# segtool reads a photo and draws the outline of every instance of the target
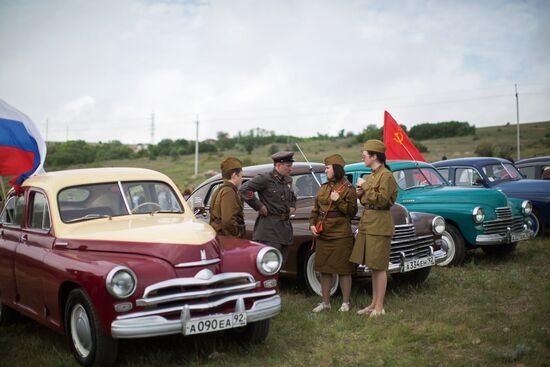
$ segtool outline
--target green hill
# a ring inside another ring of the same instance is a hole
[[[246,165],[266,163],[272,162],[269,160],[271,144],[255,148],[249,156],[245,151],[235,150],[229,150],[222,152],[200,154],[198,176],[194,178],[194,155],[184,155],[174,159],[170,157],[159,157],[155,160],[144,158],[128,160],[112,160],[68,168],[97,167],[115,167],[120,166],[149,168],[160,171],[168,175],[178,184],[181,189],[192,188],[207,178],[219,171],[219,162],[226,156],[232,155],[241,158]],[[509,151],[514,159],[516,158],[516,124],[511,125],[476,128],[476,135],[426,140],[421,141],[429,150],[422,155],[430,162],[440,160],[443,155],[452,158],[471,156],[476,156],[476,148],[483,144],[491,144],[502,151]],[[348,163],[361,161],[361,144],[355,142],[354,137],[348,138],[335,138],[327,140],[310,140],[299,144],[311,162],[322,162],[326,156],[335,153],[341,154]],[[521,157],[525,158],[535,156],[550,155],[550,121],[545,122],[521,124]],[[294,145],[277,144],[278,150],[298,150]],[[301,154],[297,152],[295,158],[300,161],[304,161]]]

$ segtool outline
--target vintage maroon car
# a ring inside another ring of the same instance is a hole
[[[442,247],[441,234],[445,229],[445,222],[442,217],[427,213],[409,212],[403,205],[395,204],[391,210],[395,225],[395,233],[392,239],[392,246],[388,271],[393,277],[402,281],[416,284],[424,281],[428,276],[431,270],[431,266],[441,263],[446,259],[447,253]],[[292,169],[293,188],[297,196],[297,210],[291,217],[295,239],[289,249],[289,256],[286,265],[281,271],[281,275],[299,277],[310,292],[321,295],[320,274],[314,271],[315,252],[311,251],[312,237],[309,227],[309,218],[319,186],[317,181],[321,182],[325,181],[324,165],[320,163],[312,163],[310,167],[307,163],[295,162]],[[209,206],[212,194],[222,182],[222,176],[218,174],[200,184],[187,200],[194,207],[198,217],[207,221],[209,217]],[[243,182],[259,174],[269,172],[273,169],[273,163],[246,167],[243,170]],[[247,233],[247,238],[251,238],[257,213],[252,208],[245,204],[245,218]],[[367,267],[362,265],[357,268],[357,276],[370,276],[371,270]],[[338,275],[333,277],[331,292],[333,295],[338,289]],[[361,208],[358,216],[352,223],[355,227],[361,214]]]
[[[16,311],[68,336],[76,360],[84,366],[113,364],[117,354],[117,340],[123,338],[139,338],[181,333],[191,335],[227,329],[244,342],[262,342],[268,334],[271,318],[280,312],[281,304],[277,289],[278,273],[281,262],[281,252],[251,241],[217,236],[212,228],[195,217],[170,179],[155,171],[131,168],[106,168],[54,172],[26,179],[21,195],[9,194],[0,216],[0,323],[7,323]]]

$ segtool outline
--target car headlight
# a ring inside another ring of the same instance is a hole
[[[480,207],[475,207],[472,213],[473,219],[475,223],[479,223],[483,222],[484,218],[484,210]]]
[[[532,212],[532,203],[528,200],[524,200],[522,203],[522,212],[524,216],[529,216]]]
[[[123,299],[128,297],[132,295],[135,291],[137,287],[137,278],[134,272],[128,268],[121,266],[117,266],[110,271],[107,276],[106,281],[106,287],[109,293],[114,297],[118,299]]]
[[[446,227],[444,218],[443,218],[440,216],[436,216],[432,221],[432,230],[434,234],[442,234],[445,230]]]
[[[256,260],[257,269],[262,275],[269,276],[275,274],[280,270],[282,263],[282,256],[279,250],[271,247],[264,247],[258,252]]]

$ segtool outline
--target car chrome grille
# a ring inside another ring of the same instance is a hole
[[[501,207],[495,209],[497,217],[497,219],[509,219],[513,217],[511,207]]]
[[[511,216],[507,218],[501,218],[494,220],[483,222],[484,234],[505,234],[509,228],[514,232],[519,232],[523,231],[524,221],[522,217],[513,217]]]
[[[275,290],[262,291],[258,292],[256,288],[260,287],[260,282],[257,282],[251,274],[242,272],[214,274],[207,269],[203,269],[192,278],[177,278],[168,280],[151,285],[145,288],[142,298],[136,299],[136,306],[142,306],[144,310],[120,316],[117,319],[124,319],[155,315],[178,316],[185,305],[192,313],[207,314],[220,312],[224,308],[234,309],[237,300],[242,298],[245,302],[250,299],[275,294]]]
[[[403,253],[406,259],[414,259],[428,256],[431,254],[430,247],[435,244],[434,235],[417,236],[415,229],[414,224],[408,224],[404,225],[396,225],[394,236],[392,237],[390,259],[390,263],[400,263],[401,255]]]

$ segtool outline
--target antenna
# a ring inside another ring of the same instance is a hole
[[[311,164],[308,160],[304,153],[300,147],[297,142],[295,144],[299,150],[305,160],[309,166],[310,172],[315,180],[320,187],[321,185],[321,184],[314,173],[313,172],[313,168]]]

